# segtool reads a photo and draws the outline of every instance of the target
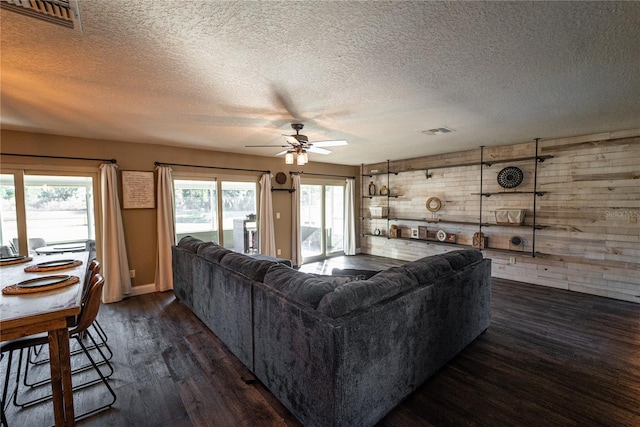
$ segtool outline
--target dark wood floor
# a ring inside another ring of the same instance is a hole
[[[640,305],[494,278],[491,326],[488,330],[380,422],[379,427],[468,425],[475,426],[640,426]],[[116,353],[114,359],[116,372],[110,380],[119,396],[114,408],[82,423],[89,426],[299,426],[291,414],[259,383],[247,385],[242,379],[250,374],[204,325],[184,306],[175,300],[171,292],[134,297],[102,307],[100,317]],[[368,256],[334,258],[322,263],[303,266],[305,271],[328,272],[334,267],[374,268],[402,264],[397,261]],[[9,425],[46,425],[52,422],[50,405],[21,411],[9,408]],[[77,412],[99,399],[104,390],[95,387],[76,399]]]

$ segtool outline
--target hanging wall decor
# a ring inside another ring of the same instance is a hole
[[[518,186],[522,183],[524,175],[521,169],[513,166],[509,166],[504,168],[498,173],[497,178],[497,182],[501,187],[510,189]]]

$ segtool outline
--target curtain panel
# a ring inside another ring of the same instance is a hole
[[[112,163],[104,163],[100,166],[101,188],[102,232],[102,269],[105,280],[102,299],[106,303],[121,301],[123,296],[131,293],[131,282],[120,205],[118,195],[117,166]]]
[[[155,276],[155,286],[156,290],[161,292],[173,289],[172,260],[171,248],[175,243],[174,193],[172,174],[172,169],[167,166],[156,166],[158,176],[157,199],[157,252]]]
[[[345,255],[356,255],[355,213],[355,179],[351,178],[346,178],[344,209],[344,251]]]
[[[292,186],[293,190],[292,197],[292,228],[291,232],[292,238],[291,247],[292,259],[292,263],[294,266],[298,266],[302,265],[302,243],[300,221],[300,206],[301,180],[299,174],[294,174],[292,177]]]
[[[271,177],[269,173],[262,174],[260,181],[260,199],[259,222],[259,252],[262,254],[274,257],[276,256],[275,237],[273,214],[273,207],[271,187]]]

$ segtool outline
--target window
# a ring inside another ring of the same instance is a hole
[[[17,170],[0,175],[1,218],[0,218],[2,246],[8,246],[18,253],[20,236],[26,236],[30,252],[41,246],[53,244],[81,242],[96,239],[94,192],[98,173],[83,175],[58,174],[51,171],[42,172]]]
[[[178,179],[188,175],[176,173],[174,177],[174,187],[176,238],[178,242],[183,237],[189,235],[205,241],[212,241],[232,250],[243,253],[254,253],[258,251],[257,226],[257,183],[237,180],[231,181],[192,176],[188,179]]]
[[[175,225],[177,242],[187,234],[205,241],[219,242],[218,233],[217,189],[216,181],[194,180],[174,180]]]

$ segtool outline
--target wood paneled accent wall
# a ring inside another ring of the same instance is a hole
[[[533,235],[532,228],[491,226],[482,230],[489,239],[489,247],[510,250],[524,250],[520,253],[489,249],[484,251],[486,257],[493,258],[493,276],[640,303],[640,150],[640,129],[552,140],[540,140],[539,156],[554,156],[538,164],[537,189],[546,193],[536,199],[536,222],[545,228],[537,230],[535,237],[535,257],[531,255]],[[425,208],[426,199],[433,196],[441,198],[443,207],[438,214],[442,219],[479,222],[480,192],[480,149],[469,151],[390,162],[389,170],[413,171],[389,176],[390,191],[400,196],[389,200],[390,218],[426,218],[432,215]],[[361,240],[361,252],[407,260],[460,248],[421,241],[363,236]],[[526,208],[525,225],[531,225],[533,214],[533,195],[494,196],[482,198],[482,221],[495,223],[494,212],[498,207]],[[525,191],[533,189],[534,162],[530,160],[482,166],[484,192],[505,191],[497,184],[496,175],[505,166],[518,166],[524,171],[524,182],[516,189]],[[419,225],[456,234],[458,243],[471,246],[473,234],[479,226],[447,223],[419,223],[402,220],[390,220],[388,225],[399,224],[404,236],[409,236],[410,228]],[[535,142],[484,148],[484,161],[534,156]],[[371,233],[376,227],[388,234],[387,219],[362,220],[362,234]],[[474,162],[475,165],[430,170],[431,179],[425,178],[425,168]],[[365,173],[375,169],[386,171],[387,162],[364,166]],[[522,237],[524,245],[514,248],[509,239],[516,235]],[[387,203],[384,199],[377,198],[372,200],[364,199],[363,206]],[[387,175],[376,175],[373,179],[378,186],[386,183]],[[363,177],[363,194],[371,178]]]

